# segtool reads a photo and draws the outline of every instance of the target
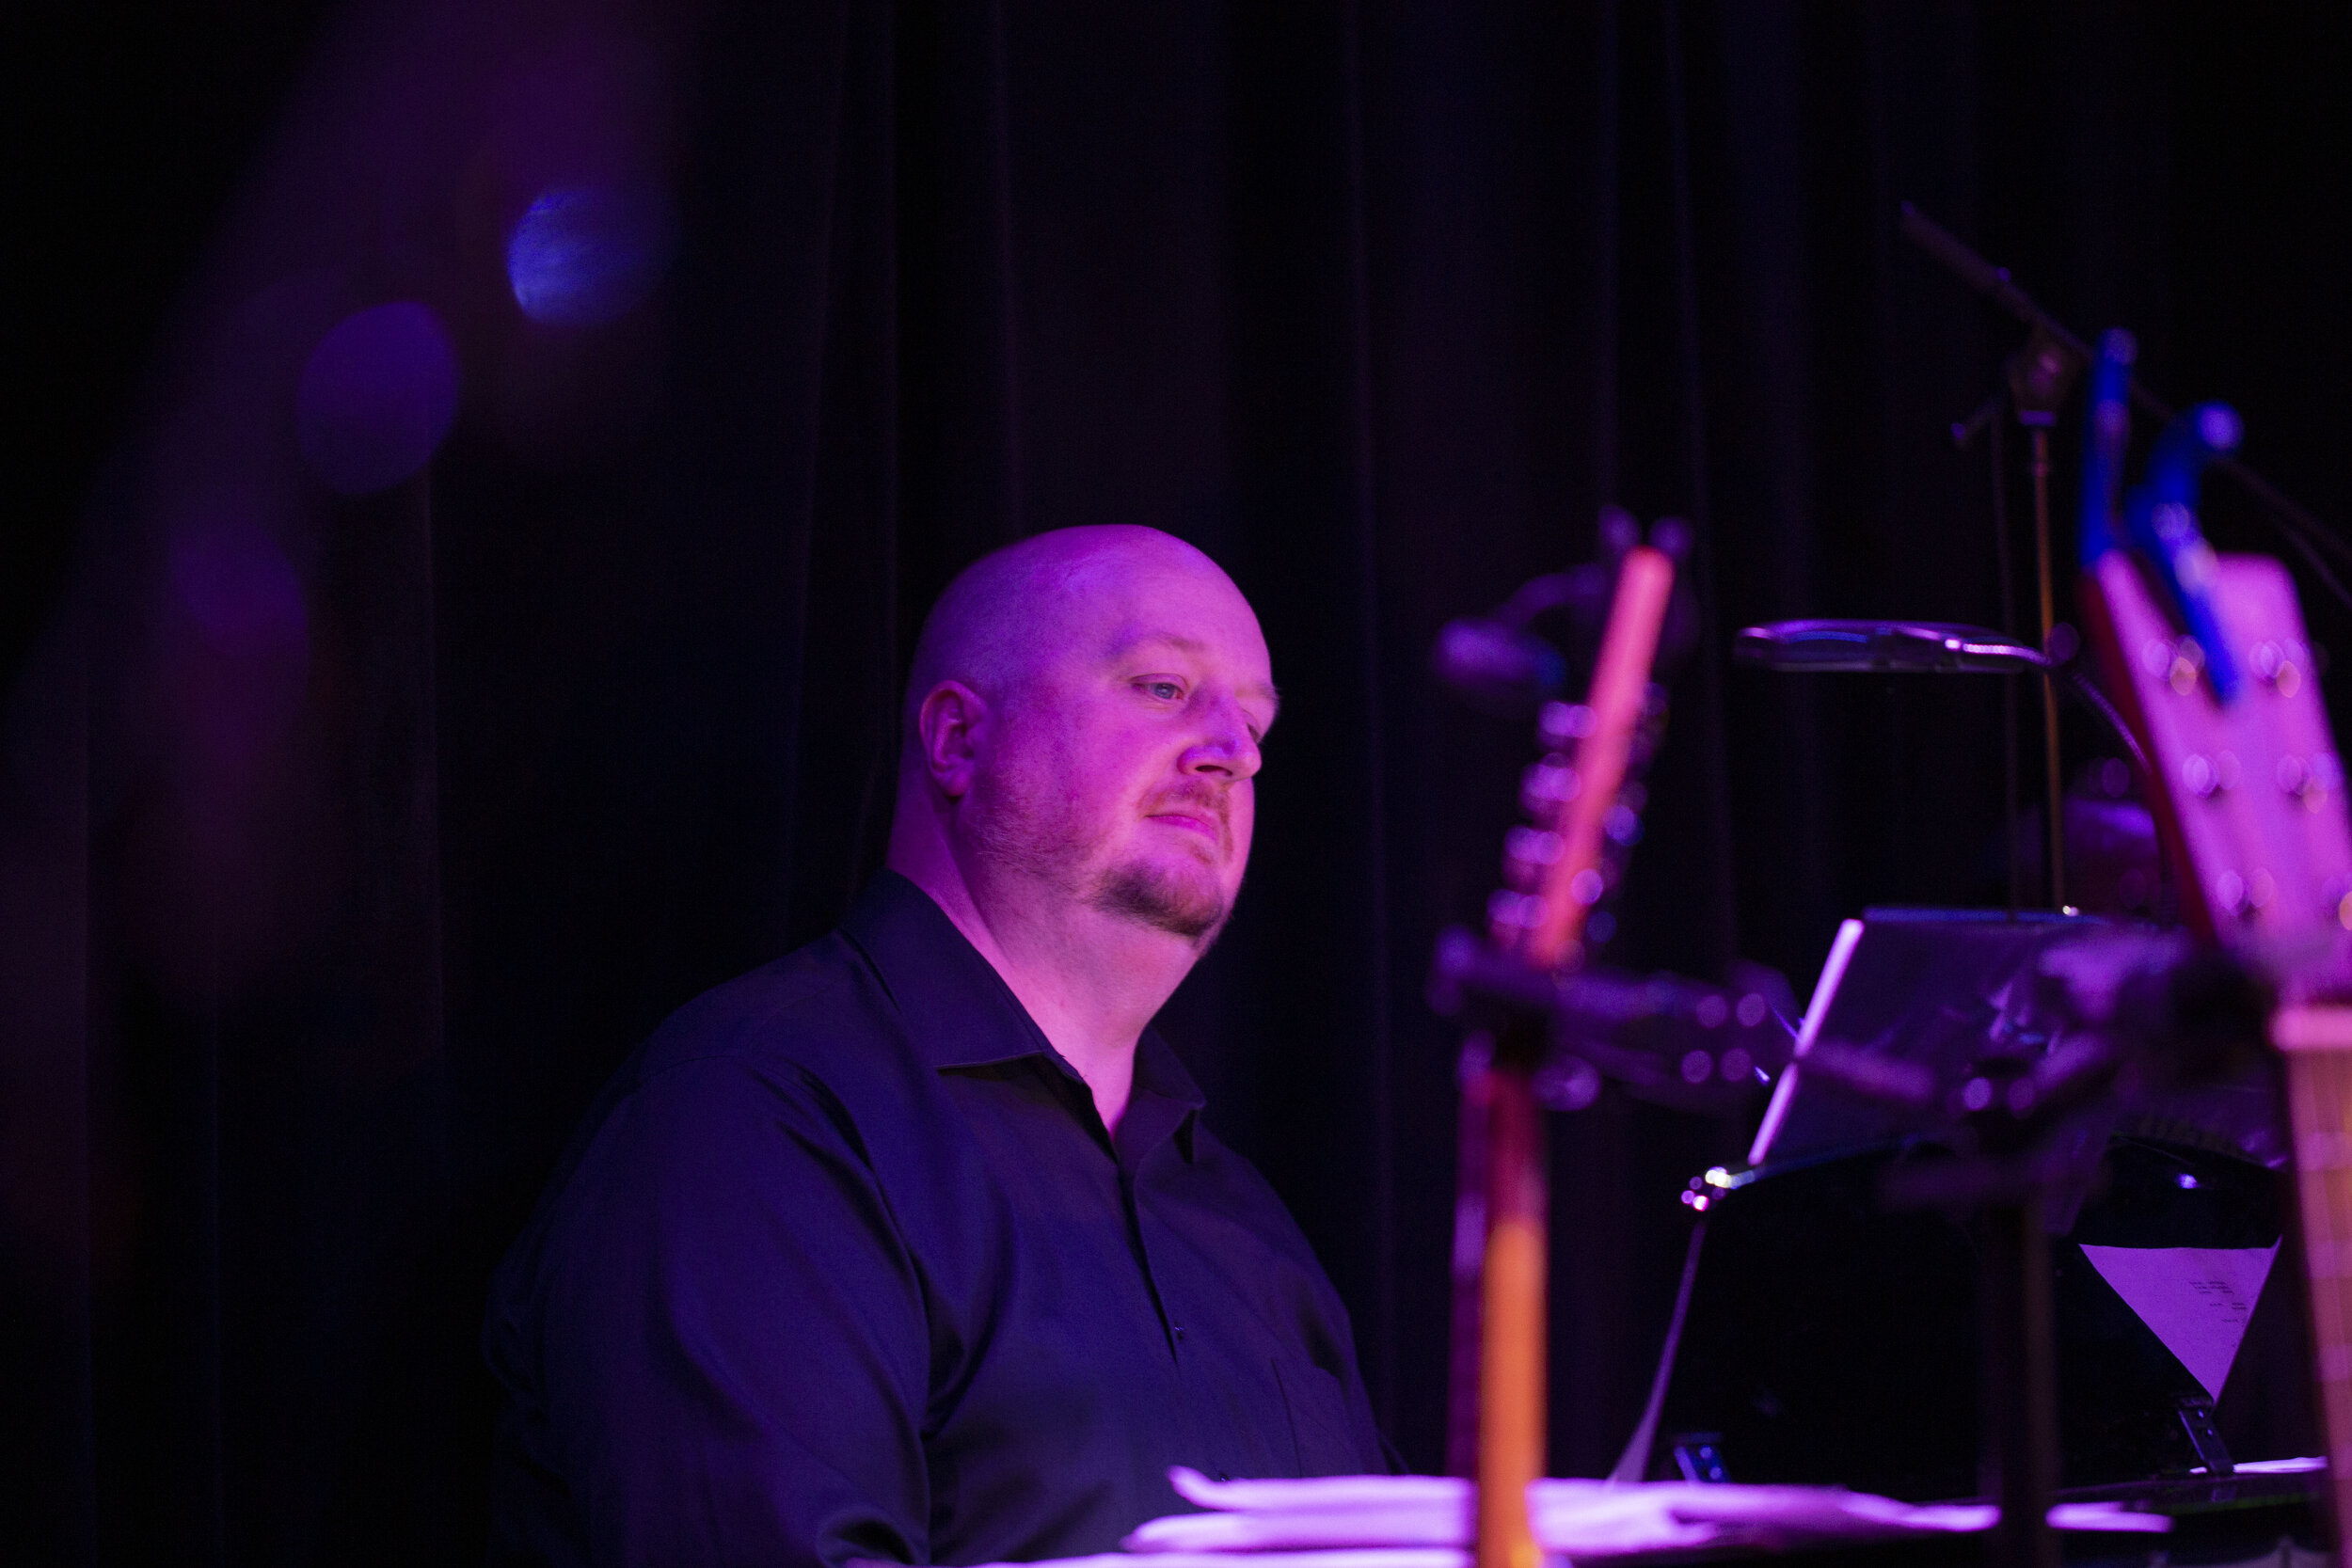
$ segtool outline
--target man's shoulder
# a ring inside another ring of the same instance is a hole
[[[674,1011],[613,1072],[580,1121],[494,1282],[484,1346],[495,1369],[517,1389],[536,1385],[536,1321],[548,1282],[567,1267],[600,1267],[632,1248],[654,1248],[657,1233],[672,1232],[668,1244],[690,1245],[674,1233],[686,1222],[725,1224],[724,1206],[705,1201],[712,1191],[726,1191],[738,1205],[755,1193],[781,1202],[794,1191],[791,1171],[811,1168],[793,1149],[828,1147],[850,1155],[845,1170],[906,1114],[909,1049],[889,997],[854,942],[838,931],[706,991]]]
[[[796,951],[713,988],[676,1009],[616,1068],[580,1122],[550,1177],[520,1250],[529,1248],[557,1211],[576,1202],[583,1173],[644,1165],[656,1175],[686,1173],[737,1147],[743,1128],[796,1122],[811,1130],[831,1126],[852,1139],[861,1115],[903,1100],[908,1049],[888,996],[853,943],[837,930]]]

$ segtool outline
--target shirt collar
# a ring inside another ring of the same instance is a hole
[[[840,930],[864,953],[906,1021],[914,1045],[939,1069],[977,1067],[1041,1054],[1074,1078],[1075,1072],[1047,1040],[1002,978],[928,894],[903,876],[884,869],[870,882],[843,921]],[[1184,1108],[1187,1122],[1206,1099],[1177,1056],[1153,1029],[1147,1028],[1137,1045],[1135,1087]],[[1183,1140],[1189,1159],[1190,1140]]]

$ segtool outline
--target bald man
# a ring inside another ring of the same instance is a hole
[[[840,1565],[853,1559],[965,1564],[1104,1552],[1142,1520],[1181,1508],[1165,1477],[1178,1464],[1216,1476],[1293,1476],[1385,1470],[1341,1303],[1274,1192],[1200,1123],[1201,1095],[1149,1022],[1228,919],[1251,847],[1254,776],[1278,706],[1263,640],[1248,603],[1207,556],[1155,530],[1093,527],[1040,535],[986,558],[956,579],[926,623],[911,674],[888,865],[834,934],[682,1008],[625,1065],[590,1114],[495,1284],[485,1350],[505,1390],[495,1453],[493,1563]]]

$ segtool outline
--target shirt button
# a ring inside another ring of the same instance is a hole
[[[1174,1338],[1181,1342],[1185,1338],[1185,1331],[1182,1324],[1171,1325]]]

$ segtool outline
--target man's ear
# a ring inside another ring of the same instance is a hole
[[[943,794],[955,800],[970,790],[977,765],[977,751],[984,741],[990,715],[986,702],[964,684],[950,680],[939,683],[924,698],[917,714],[917,738],[926,770]]]

